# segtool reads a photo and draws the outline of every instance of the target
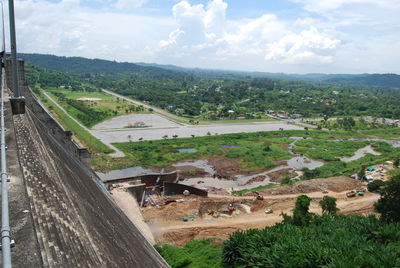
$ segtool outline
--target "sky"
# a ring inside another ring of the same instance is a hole
[[[400,0],[201,0],[21,0],[14,0],[17,30],[17,48],[19,52],[51,54],[63,56],[78,56],[120,61],[171,64],[186,67],[250,71],[296,73],[400,73]]]

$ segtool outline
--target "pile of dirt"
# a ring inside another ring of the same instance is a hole
[[[344,176],[337,177],[333,177],[320,179],[316,179],[305,181],[288,186],[273,189],[269,189],[258,192],[263,195],[270,195],[293,194],[308,193],[312,192],[325,191],[339,192],[361,188],[365,188],[365,185],[361,182],[357,180]],[[245,195],[253,195],[249,193]]]
[[[251,184],[255,182],[261,182],[265,180],[266,178],[266,176],[260,175],[261,176],[257,176],[251,179],[244,184],[242,185],[247,185]]]
[[[205,186],[207,187],[203,187],[207,190],[208,194],[223,195],[229,195],[230,193],[226,189],[209,186]]]
[[[186,166],[180,166],[180,167],[176,169],[179,175],[179,179],[182,180],[189,178],[202,177],[208,176],[212,175],[206,172],[202,169],[194,166],[188,165]]]
[[[213,200],[203,201],[200,203],[199,210],[198,212],[201,217],[206,215],[210,212],[208,211],[224,212],[228,212],[228,208],[229,204],[233,204],[233,208],[241,210],[241,204],[250,205],[251,205],[252,201],[250,200],[228,200],[224,199],[226,200]]]
[[[200,200],[199,202],[197,199],[184,199],[176,198],[176,200],[183,200],[183,202],[173,202],[163,205],[158,208],[150,206],[143,209],[143,213],[146,220],[161,219],[167,221],[180,220],[184,217],[193,216],[198,216]]]
[[[169,244],[181,247],[186,245],[189,241],[193,240],[197,240],[204,239],[212,237],[217,237],[223,240],[227,240],[231,234],[238,231],[245,230],[246,228],[239,227],[235,226],[236,227],[230,227],[224,226],[222,227],[202,227],[186,228],[175,231],[168,232],[164,233],[161,237],[156,238],[156,243],[161,244]]]
[[[268,174],[269,177],[271,182],[281,182],[285,176],[290,176],[288,177],[292,178],[297,175],[293,172],[293,169],[287,168],[288,169],[284,169],[269,173]]]
[[[239,164],[235,161],[230,159],[222,158],[211,158],[209,159],[208,160],[208,164],[214,167],[216,174],[217,177],[223,179],[234,180],[236,174],[240,173],[240,168]]]

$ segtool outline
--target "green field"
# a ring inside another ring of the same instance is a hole
[[[168,165],[181,160],[190,159],[196,159],[219,156],[228,158],[237,161],[244,170],[255,170],[271,168],[276,165],[275,160],[290,159],[290,154],[283,149],[283,145],[292,141],[287,138],[274,137],[274,134],[262,133],[246,133],[244,134],[232,134],[209,137],[203,137],[187,138],[152,141],[117,143],[113,144],[127,155],[128,158],[135,160],[137,165],[146,166],[155,166],[160,167]],[[181,153],[177,150],[184,148],[193,148],[197,152],[185,152]],[[220,148],[221,145],[228,145],[236,148]]]
[[[57,89],[50,89],[45,91],[62,106],[68,113],[87,127],[91,127],[101,122],[117,116],[135,113],[147,113],[148,111],[142,106],[138,106],[130,103],[120,98],[106,94],[102,92],[88,92]]]
[[[73,120],[69,117],[60,109],[55,105],[43,94],[35,94],[57,120],[64,128],[64,129],[72,131],[73,133],[82,144],[84,146],[88,148],[91,153],[95,155],[98,154],[106,154],[111,153],[114,151],[105,145],[98,139],[93,136],[80,126]]]

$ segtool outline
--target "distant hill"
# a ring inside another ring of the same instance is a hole
[[[20,53],[19,57],[32,64],[41,68],[63,72],[77,74],[93,73],[100,74],[127,74],[131,73],[140,74],[156,78],[158,77],[181,78],[186,75],[194,75],[212,77],[262,77],[274,79],[293,80],[303,80],[313,82],[319,82],[332,84],[387,87],[394,88],[400,88],[400,75],[394,74],[322,74],[318,73],[306,74],[289,74],[279,73],[253,72],[191,68],[186,68],[173,65],[164,65],[153,63],[136,63],[120,62],[97,59],[89,59],[81,57],[71,57],[37,54]]]
[[[394,74],[324,74],[320,73],[300,74],[271,73],[267,72],[248,72],[242,71],[220,70],[193,68],[186,68],[173,65],[164,65],[153,63],[137,63],[138,65],[157,67],[165,69],[201,75],[216,76],[241,76],[264,77],[273,79],[296,80],[304,80],[314,82],[319,82],[331,84],[352,85],[374,86],[383,87],[400,88],[400,75]]]
[[[159,75],[168,76],[176,76],[178,72],[157,67],[149,66],[142,66],[137,64],[125,62],[118,62],[99,59],[91,59],[80,57],[70,57],[39,54],[18,53],[18,57],[22,58],[26,61],[40,68],[45,69],[75,74],[95,73],[96,74],[110,74],[135,73],[152,76],[154,75],[161,76]]]
[[[328,83],[347,84],[351,84],[364,85],[384,87],[400,88],[400,75],[392,74],[366,74],[362,75],[355,75],[347,77],[335,77],[323,80],[323,81]]]

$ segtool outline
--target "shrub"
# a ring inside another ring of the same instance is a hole
[[[368,191],[373,192],[381,189],[385,184],[385,182],[381,180],[375,180],[371,182],[367,185],[367,187]]]
[[[336,198],[328,196],[324,196],[322,200],[319,203],[322,209],[322,211],[324,214],[328,214],[335,215],[338,210],[339,210],[336,205]]]
[[[400,174],[391,178],[385,185],[381,191],[381,197],[375,204],[375,210],[381,214],[381,219],[385,221],[392,222],[400,222]]]

